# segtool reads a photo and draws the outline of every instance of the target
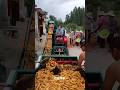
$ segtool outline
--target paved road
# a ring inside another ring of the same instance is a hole
[[[114,60],[111,55],[108,51],[108,49],[107,48],[103,49],[101,49],[97,47],[93,48],[95,49],[91,49],[93,50],[87,53],[89,54],[86,54],[86,71],[89,72],[100,72],[102,75],[104,79],[105,73],[105,71],[110,64],[114,62]],[[119,85],[117,84],[116,84],[113,89],[114,90],[118,90],[115,88]]]
[[[102,75],[104,79],[105,73],[105,71],[109,65],[115,61],[112,57],[110,53],[109,51],[108,53],[108,50],[107,45],[105,49],[102,49],[97,46],[93,47],[91,48],[93,49],[90,48],[89,52],[86,52],[86,72],[100,72]],[[81,52],[82,52],[80,47],[74,46],[76,47],[71,47],[69,48],[69,52],[70,56],[79,56]],[[117,90],[116,89],[118,85],[118,84],[117,82],[114,86],[113,90]]]
[[[79,57],[79,56],[82,51],[80,47],[78,46],[73,46],[75,47],[68,48],[69,52],[70,57],[71,56],[75,56]]]

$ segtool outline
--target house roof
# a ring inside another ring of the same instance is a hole
[[[35,12],[36,11],[41,14],[43,15],[47,15],[47,12],[42,10],[41,8],[35,8]]]

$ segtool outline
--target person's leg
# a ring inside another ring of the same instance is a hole
[[[76,46],[78,46],[78,43],[76,41]]]
[[[104,39],[102,39],[102,38],[98,36],[99,44],[100,48],[103,48],[104,46]]]
[[[71,37],[70,39],[70,46],[71,44]]]
[[[91,37],[91,33],[89,29],[88,31],[88,42],[90,42]]]
[[[73,39],[71,37],[71,43],[73,46]]]
[[[111,49],[110,43],[111,45],[112,41],[111,43],[113,37],[113,33],[112,35],[111,33],[107,39],[107,41],[109,45],[109,49]]]
[[[105,39],[100,38],[100,47],[103,48],[105,47]]]
[[[101,37],[97,36],[97,43],[100,43],[100,38]]]
[[[79,43],[77,41],[77,46],[79,46]]]
[[[107,43],[110,44],[111,39],[112,35],[113,34],[110,34],[107,39]]]
[[[85,33],[85,39],[88,44],[88,30],[86,30]]]

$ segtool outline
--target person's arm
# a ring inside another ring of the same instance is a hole
[[[102,22],[100,18],[99,18],[96,23],[96,26],[95,33],[99,30],[102,24]]]
[[[114,84],[116,80],[115,79],[113,69],[114,71],[113,67],[109,67],[106,71],[105,78],[103,86],[103,90],[112,90]]]
[[[78,60],[79,64],[80,65],[81,65],[83,61],[84,59],[85,61],[85,57],[84,53],[81,53],[79,57],[79,62]]]

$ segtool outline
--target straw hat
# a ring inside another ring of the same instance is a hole
[[[101,15],[105,15],[107,14],[103,11],[100,11],[99,13],[99,17]]]
[[[112,10],[108,12],[107,15],[112,16],[114,17],[115,15],[113,11]]]

